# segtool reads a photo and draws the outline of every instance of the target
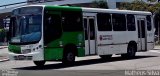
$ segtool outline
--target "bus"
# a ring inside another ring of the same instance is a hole
[[[30,60],[34,62],[38,66],[43,66],[46,61],[61,61],[66,64],[73,64],[76,57],[83,57],[87,56],[96,55],[100,56],[102,59],[106,59],[111,58],[113,54],[117,54],[123,57],[128,58],[132,58],[136,56],[136,52],[142,51],[146,51],[154,48],[154,31],[153,18],[152,13],[143,11],[120,10],[116,9],[109,9],[91,8],[79,7],[61,6],[39,5],[29,5],[27,6],[20,7],[13,9],[12,14],[10,17],[9,36],[9,56],[10,60]]]

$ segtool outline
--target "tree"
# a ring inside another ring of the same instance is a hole
[[[108,9],[108,6],[106,0],[97,0],[93,1],[94,6],[91,7],[99,8],[103,8]]]
[[[142,1],[138,0],[135,0],[137,1],[132,1],[134,2],[130,3],[125,2],[121,3],[119,9],[133,10],[138,11],[149,11],[153,13],[154,13],[159,10],[160,4],[160,3],[152,4],[148,4]],[[152,1],[153,0],[151,0],[151,1]]]
[[[146,4],[146,3],[142,1],[136,0],[137,1],[133,1],[132,3],[125,2],[121,3],[119,9],[131,10],[142,11],[147,11],[147,8],[148,4]]]
[[[158,1],[156,0],[148,0],[146,1],[153,2]]]

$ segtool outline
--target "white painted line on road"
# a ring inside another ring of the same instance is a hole
[[[9,61],[9,58],[4,59],[0,60],[0,62]]]

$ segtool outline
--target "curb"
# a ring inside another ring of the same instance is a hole
[[[9,58],[6,58],[1,60],[0,61],[1,62],[9,61]]]
[[[9,48],[7,46],[5,47],[0,47],[0,49]]]

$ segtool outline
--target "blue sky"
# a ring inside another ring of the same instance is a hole
[[[14,3],[21,2],[27,1],[25,0],[0,0],[0,5],[10,4]]]

